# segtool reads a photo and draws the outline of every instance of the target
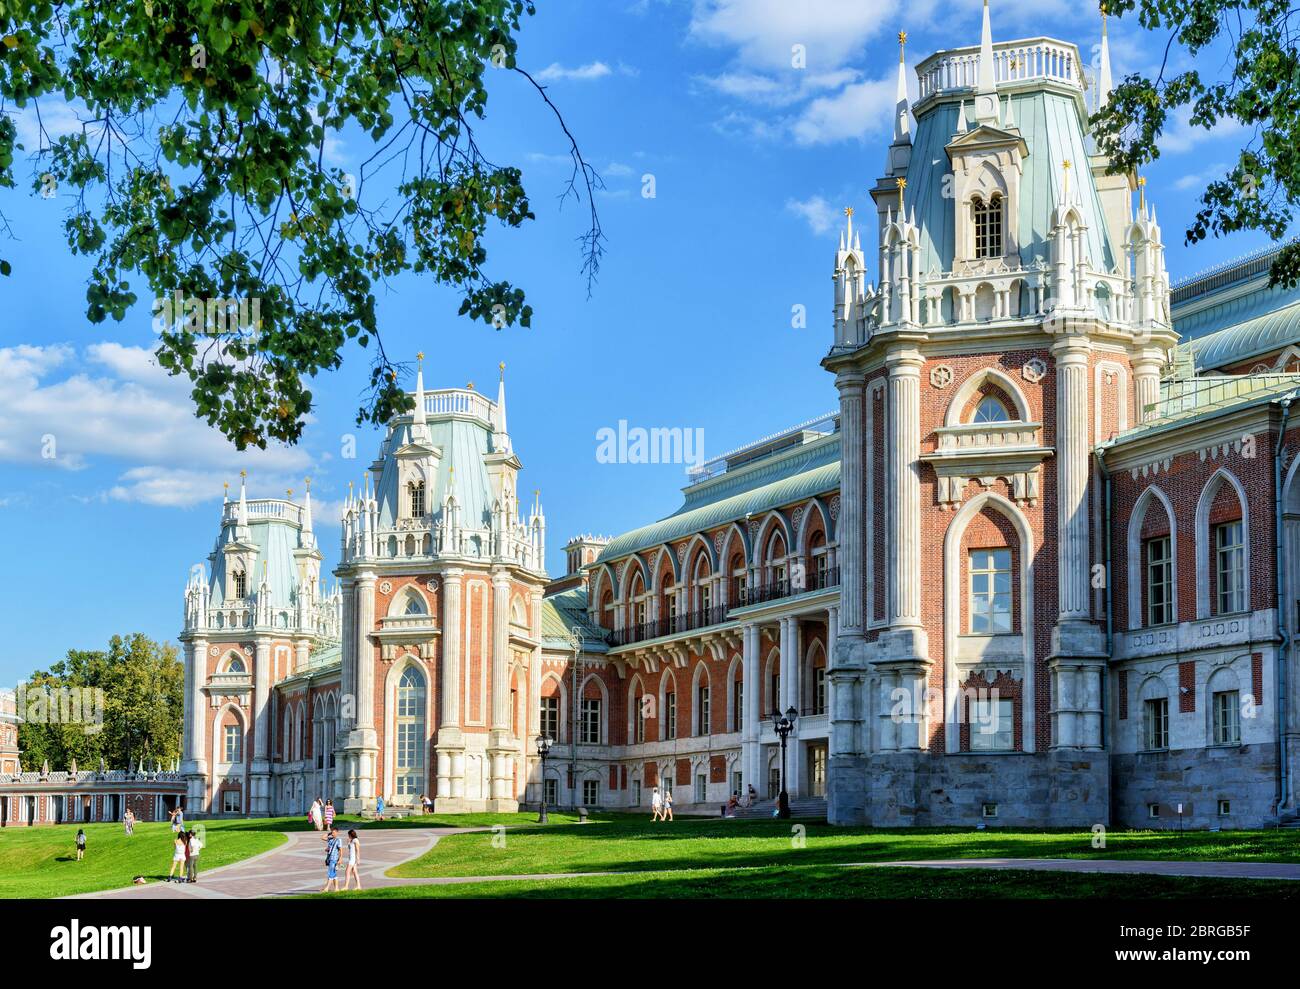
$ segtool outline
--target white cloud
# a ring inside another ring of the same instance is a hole
[[[1176,154],[1188,152],[1207,142],[1230,136],[1244,129],[1242,124],[1237,120],[1228,118],[1222,119],[1209,128],[1202,127],[1191,122],[1191,107],[1186,105],[1177,108],[1172,112],[1166,122],[1166,127],[1157,144],[1162,154]]]
[[[32,102],[26,107],[14,114],[18,142],[28,154],[37,151],[40,147],[69,134],[80,133],[83,125],[78,110],[61,98],[48,96]],[[96,132],[100,125],[92,125],[86,129],[92,134]]]
[[[791,69],[794,45],[802,45],[806,55],[806,67],[819,72],[837,68],[861,52],[865,42],[894,23],[900,5],[898,0],[875,0],[871,3],[847,3],[842,0],[801,0],[795,4],[787,0],[696,0],[689,31],[691,37],[703,43],[736,48],[741,62],[766,69]]]
[[[313,460],[305,449],[279,446],[240,452],[216,430],[194,416],[185,379],[174,379],[157,367],[149,350],[107,342],[88,346],[80,357],[70,345],[34,346],[28,344],[0,349],[0,389],[6,396],[5,416],[0,417],[0,461],[70,470],[117,461],[129,465],[107,496],[164,505],[191,504],[218,495],[221,481],[233,477],[241,468],[271,490],[282,489],[309,469]]]
[[[896,97],[897,79],[869,80],[850,84],[834,95],[815,99],[805,107],[791,129],[796,141],[802,145],[824,144],[847,139],[861,139],[870,134],[892,129]]]
[[[550,65],[535,74],[536,79],[543,82],[558,81],[593,81],[610,75],[614,72],[605,62],[596,61],[582,66],[566,67],[557,62]]]
[[[830,229],[836,218],[836,211],[821,195],[815,195],[805,200],[788,199],[785,205],[786,210],[800,216],[806,221],[814,234],[821,234]]]

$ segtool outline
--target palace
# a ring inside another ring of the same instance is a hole
[[[1300,631],[1300,423],[1290,419],[1300,388],[1300,291],[1268,288],[1268,253],[1171,286],[1156,212],[1138,176],[1111,175],[1088,124],[1112,86],[1104,25],[1098,72],[1088,79],[1076,45],[1043,37],[994,44],[987,4],[980,45],[937,52],[916,65],[920,98],[909,102],[901,35],[897,107],[871,220],[848,218],[834,258],[833,343],[821,360],[840,396],[836,410],[693,469],[676,513],[616,537],[570,540],[564,577],[545,573],[545,514],[516,495],[521,466],[507,427],[504,373],[495,402],[471,388],[427,391],[418,375],[412,412],[394,419],[361,488],[347,497],[335,586],[325,590],[309,499],[229,499],[208,565],[195,568],[185,593],[186,716],[183,769],[191,813],[298,814],[319,794],[352,812],[411,805],[428,793],[439,811],[512,810],[527,802],[644,809],[653,786],[672,789],[679,809],[715,814],[731,793],[757,789],[766,814],[783,781],[796,811],[867,825],[1258,826],[1294,817],[1298,734],[1294,636]],[[773,711],[794,723],[784,747],[773,728]],[[543,767],[536,739],[554,740]]]

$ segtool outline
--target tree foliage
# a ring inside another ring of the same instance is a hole
[[[1113,157],[1115,171],[1134,171],[1159,157],[1158,140],[1173,114],[1187,106],[1191,126],[1209,128],[1230,120],[1239,123],[1248,137],[1227,175],[1207,183],[1196,218],[1185,235],[1190,243],[1240,230],[1261,230],[1277,241],[1285,236],[1300,199],[1300,61],[1297,50],[1300,10],[1283,0],[1107,0],[1106,9],[1117,16],[1135,12],[1142,27],[1166,36],[1165,48],[1154,52],[1152,72],[1132,74],[1122,81],[1096,119],[1101,149]],[[1285,245],[1272,268],[1272,283],[1292,286],[1300,282],[1300,243]],[[1189,67],[1177,73],[1170,69],[1177,45],[1189,56]]]
[[[65,770],[75,760],[80,770],[94,770],[102,760],[110,768],[134,768],[142,759],[146,765],[168,766],[179,757],[183,714],[184,669],[174,645],[158,643],[138,633],[125,637],[113,636],[106,651],[70,650],[64,659],[31,675],[19,696],[20,716],[19,740],[24,768],[31,770],[47,762],[52,770]],[[46,703],[45,699],[66,696],[71,688],[90,688],[97,702],[78,706],[79,719],[64,721],[69,705]]]
[[[461,314],[497,327],[529,325],[532,313],[521,289],[488,275],[485,242],[489,222],[513,228],[534,217],[517,167],[490,162],[478,145],[474,125],[486,115],[488,72],[512,70],[534,87],[564,133],[574,168],[562,196],[586,199],[591,226],[580,239],[589,292],[599,266],[603,240],[591,193],[600,184],[543,88],[515,64],[516,36],[532,0],[29,0],[0,0],[0,185],[15,185],[16,110],[36,113],[41,135],[39,148],[18,148],[32,157],[31,190],[72,202],[63,222],[69,248],[94,262],[86,293],[89,320],[122,319],[138,300],[134,285],[146,284],[153,297],[161,367],[190,379],[196,412],[241,447],[298,439],[312,404],[311,377],[341,364],[347,341],[374,347],[369,388],[356,420],[382,423],[411,404],[398,382],[403,365],[385,352],[375,314],[377,285],[405,271],[421,273],[458,290]],[[39,109],[60,98],[85,112],[79,132],[49,135]],[[367,156],[355,176],[331,161],[330,149],[341,133],[365,145]]]

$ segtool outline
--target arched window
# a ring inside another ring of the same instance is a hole
[[[986,204],[981,198],[976,197],[972,202],[972,208],[975,239],[975,259],[1002,257],[1003,253],[1003,201],[1000,195],[994,194]]]
[[[226,672],[230,674],[245,674],[247,671],[242,659],[238,657],[231,657],[228,662],[226,668]]]
[[[423,757],[425,726],[424,705],[424,679],[414,667],[410,667],[401,675],[396,694],[395,790],[398,796],[413,796],[423,790]]]
[[[411,518],[422,518],[425,514],[425,483],[421,480],[408,483],[410,514]]]
[[[976,423],[989,423],[1010,421],[1010,417],[1004,405],[996,398],[991,395],[981,400],[977,407],[972,421]]]
[[[405,615],[421,615],[428,614],[423,599],[417,594],[413,593],[409,593],[404,611]]]
[[[232,578],[233,588],[233,597],[240,599],[247,596],[247,578],[244,570],[235,570]]]

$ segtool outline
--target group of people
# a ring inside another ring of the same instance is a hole
[[[663,792],[657,786],[653,788],[651,799],[652,813],[652,821],[673,821],[673,812],[672,808],[673,798],[671,790],[665,788]]]
[[[343,841],[339,836],[338,829],[331,825],[322,837],[326,845],[326,854],[325,861],[327,872],[326,882],[321,892],[339,891],[337,869],[342,849]],[[348,859],[345,872],[343,891],[349,890],[354,879],[358,890],[362,889],[359,875],[360,855],[360,841],[354,828],[347,832]]]
[[[309,809],[307,817],[317,831],[328,831],[332,828],[336,813],[332,799],[324,800],[316,798]]]
[[[734,818],[738,808],[750,808],[757,799],[758,795],[754,786],[750,783],[743,798],[738,791],[733,791],[727,802],[722,808],[721,814],[725,818]]]
[[[173,855],[167,878],[167,882],[197,883],[198,859],[204,845],[198,832],[185,829],[183,808],[178,807],[169,814],[173,836]]]

